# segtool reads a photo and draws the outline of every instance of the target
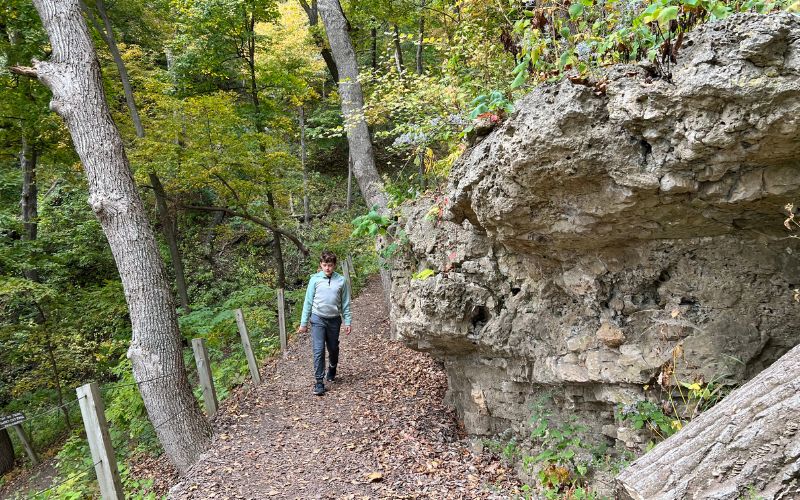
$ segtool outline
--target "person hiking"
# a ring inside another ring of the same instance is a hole
[[[334,271],[337,261],[336,254],[326,250],[320,256],[320,271],[310,277],[305,297],[298,333],[307,333],[310,320],[315,383],[313,393],[320,396],[324,394],[326,390],[323,380],[323,376],[330,382],[335,380],[339,355],[339,335],[343,320],[345,334],[350,335],[351,328],[350,293],[343,276]],[[325,375],[325,351],[326,345],[329,356],[329,364]]]

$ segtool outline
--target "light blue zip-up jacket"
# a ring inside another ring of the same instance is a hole
[[[342,316],[345,325],[351,325],[350,295],[343,276],[334,271],[329,278],[321,271],[310,277],[303,308],[301,319],[301,326],[306,326],[312,313],[324,318],[333,318]]]

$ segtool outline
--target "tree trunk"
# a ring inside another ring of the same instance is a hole
[[[371,41],[371,66],[373,70],[377,70],[377,28],[373,26],[370,31]]]
[[[749,498],[753,488],[759,498],[800,498],[800,346],[797,346],[747,383],[733,392],[717,405],[700,415],[683,429],[637,460],[616,477],[619,499],[730,499]]]
[[[13,469],[15,461],[13,445],[9,435],[7,429],[2,429],[0,432],[0,474],[3,474]]]
[[[210,444],[211,430],[193,395],[185,370],[174,302],[142,201],[135,186],[120,134],[110,115],[101,81],[100,68],[88,31],[76,0],[33,0],[53,47],[50,61],[36,63],[34,72],[53,93],[51,108],[64,119],[86,172],[90,193],[89,202],[106,235],[122,281],[132,325],[132,339],[128,354],[150,419],[166,453],[179,471],[184,472]]]
[[[381,179],[376,169],[370,134],[363,112],[364,102],[359,76],[357,61],[351,40],[347,28],[347,22],[340,8],[337,0],[320,0],[319,7],[331,48],[342,76],[339,84],[342,112],[345,120],[349,149],[353,164],[353,173],[359,185],[362,195],[368,206],[375,206],[381,214],[388,214],[388,202]],[[387,308],[391,309],[391,277],[388,269],[381,269],[381,274]]]
[[[22,138],[22,150],[20,153],[20,162],[23,178],[23,182],[21,198],[21,212],[24,229],[23,239],[29,241],[36,240],[38,229],[38,192],[36,180],[37,152],[36,149],[31,147],[23,131]]]
[[[142,124],[134,98],[128,74],[117,45],[112,26],[105,7],[104,0],[94,0],[99,14],[103,22],[105,35],[103,37],[108,46],[119,72],[127,105],[134,125],[137,137],[144,137],[144,132]],[[104,31],[100,31],[102,35]]]
[[[393,40],[395,51],[395,58],[396,66],[398,73],[402,75],[404,71],[404,66],[402,54],[402,49],[399,32],[398,26],[395,24],[393,27]]]
[[[46,347],[49,362],[50,362],[53,377],[56,387],[58,403],[64,416],[65,422],[69,430],[72,431],[72,424],[69,415],[69,409],[65,406],[62,387],[60,377],[60,372],[57,361],[55,357],[55,350],[49,333],[45,329]],[[43,314],[41,319],[44,319]],[[43,328],[47,328],[45,325]]]
[[[311,226],[309,191],[309,177],[307,165],[305,126],[305,112],[303,107],[301,105],[299,114],[300,122],[301,162],[303,173],[303,196],[304,218],[304,222],[307,227]]]
[[[353,166],[352,155],[348,155],[348,167],[347,188],[347,192],[346,207],[349,211],[352,205],[352,180]]]
[[[425,6],[425,0],[422,0],[421,2],[419,22],[418,25],[418,42],[416,50],[416,71],[418,75],[422,75],[423,71],[423,59],[424,37],[424,29],[425,19],[423,14],[423,10]]]
[[[317,4],[317,0],[312,0],[311,6],[304,0],[300,0],[301,5],[306,12],[311,30],[313,40],[319,48],[322,57],[329,71],[334,82],[338,84],[339,80],[338,68],[330,50],[326,47],[322,37],[317,30],[313,29],[318,25],[319,19],[319,13]]]
[[[381,213],[386,213],[387,201],[382,182],[375,166],[372,143],[363,112],[364,103],[356,57],[348,31],[346,21],[339,8],[337,0],[319,0],[319,11],[324,23],[331,48],[340,72],[339,87],[342,111],[345,119],[348,142],[354,165],[353,171],[365,200],[369,206],[377,205]]]
[[[260,109],[260,104],[258,96],[258,89],[255,70],[255,34],[254,30],[256,22],[256,18],[255,11],[248,16],[246,21],[249,30],[249,34],[247,42],[248,48],[247,62],[249,70],[251,90],[251,96],[253,100],[253,104],[258,115],[256,119],[257,124],[261,124]],[[262,131],[259,126],[258,132]]]
[[[176,286],[181,306],[185,314],[190,312],[189,301],[182,259],[177,239],[177,233],[173,219],[169,212],[167,204],[167,196],[162,184],[157,174],[152,171],[149,175],[155,197],[157,210],[163,234],[168,246],[175,274]]]
[[[274,239],[273,244],[273,255],[276,261],[277,279],[278,288],[282,289],[286,289],[285,271],[285,267],[282,253],[281,240],[281,236],[279,232],[273,232]],[[270,189],[267,193],[267,199],[273,224],[277,227],[277,222],[275,219],[275,204],[273,194]]]

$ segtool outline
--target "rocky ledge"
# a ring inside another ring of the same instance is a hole
[[[540,86],[516,104],[516,111],[491,133],[469,149],[454,166],[446,192],[404,207],[401,223],[409,238],[410,250],[394,261],[392,317],[400,337],[412,348],[431,352],[444,362],[449,378],[449,396],[470,434],[490,434],[510,429],[522,432],[531,414],[531,406],[546,396],[558,413],[580,417],[611,438],[619,438],[613,416],[614,406],[646,398],[644,387],[662,380],[744,382],[800,342],[800,308],[791,295],[800,282],[800,247],[783,226],[786,204],[800,199],[800,18],[789,14],[762,16],[743,14],[704,26],[689,34],[668,81],[658,78],[645,66],[617,66],[608,72],[606,93],[568,81]],[[412,273],[425,269],[436,271],[428,279],[412,279]],[[441,218],[426,217],[434,203],[441,207]]]

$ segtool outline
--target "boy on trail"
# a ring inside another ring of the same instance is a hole
[[[320,256],[320,271],[310,277],[305,299],[298,333],[307,333],[310,319],[315,383],[313,394],[321,396],[326,390],[323,381],[325,362],[325,347],[327,346],[329,361],[326,379],[331,382],[335,379],[339,353],[339,334],[343,318],[345,335],[350,335],[351,328],[350,294],[343,276],[335,272],[337,256],[326,249]]]

